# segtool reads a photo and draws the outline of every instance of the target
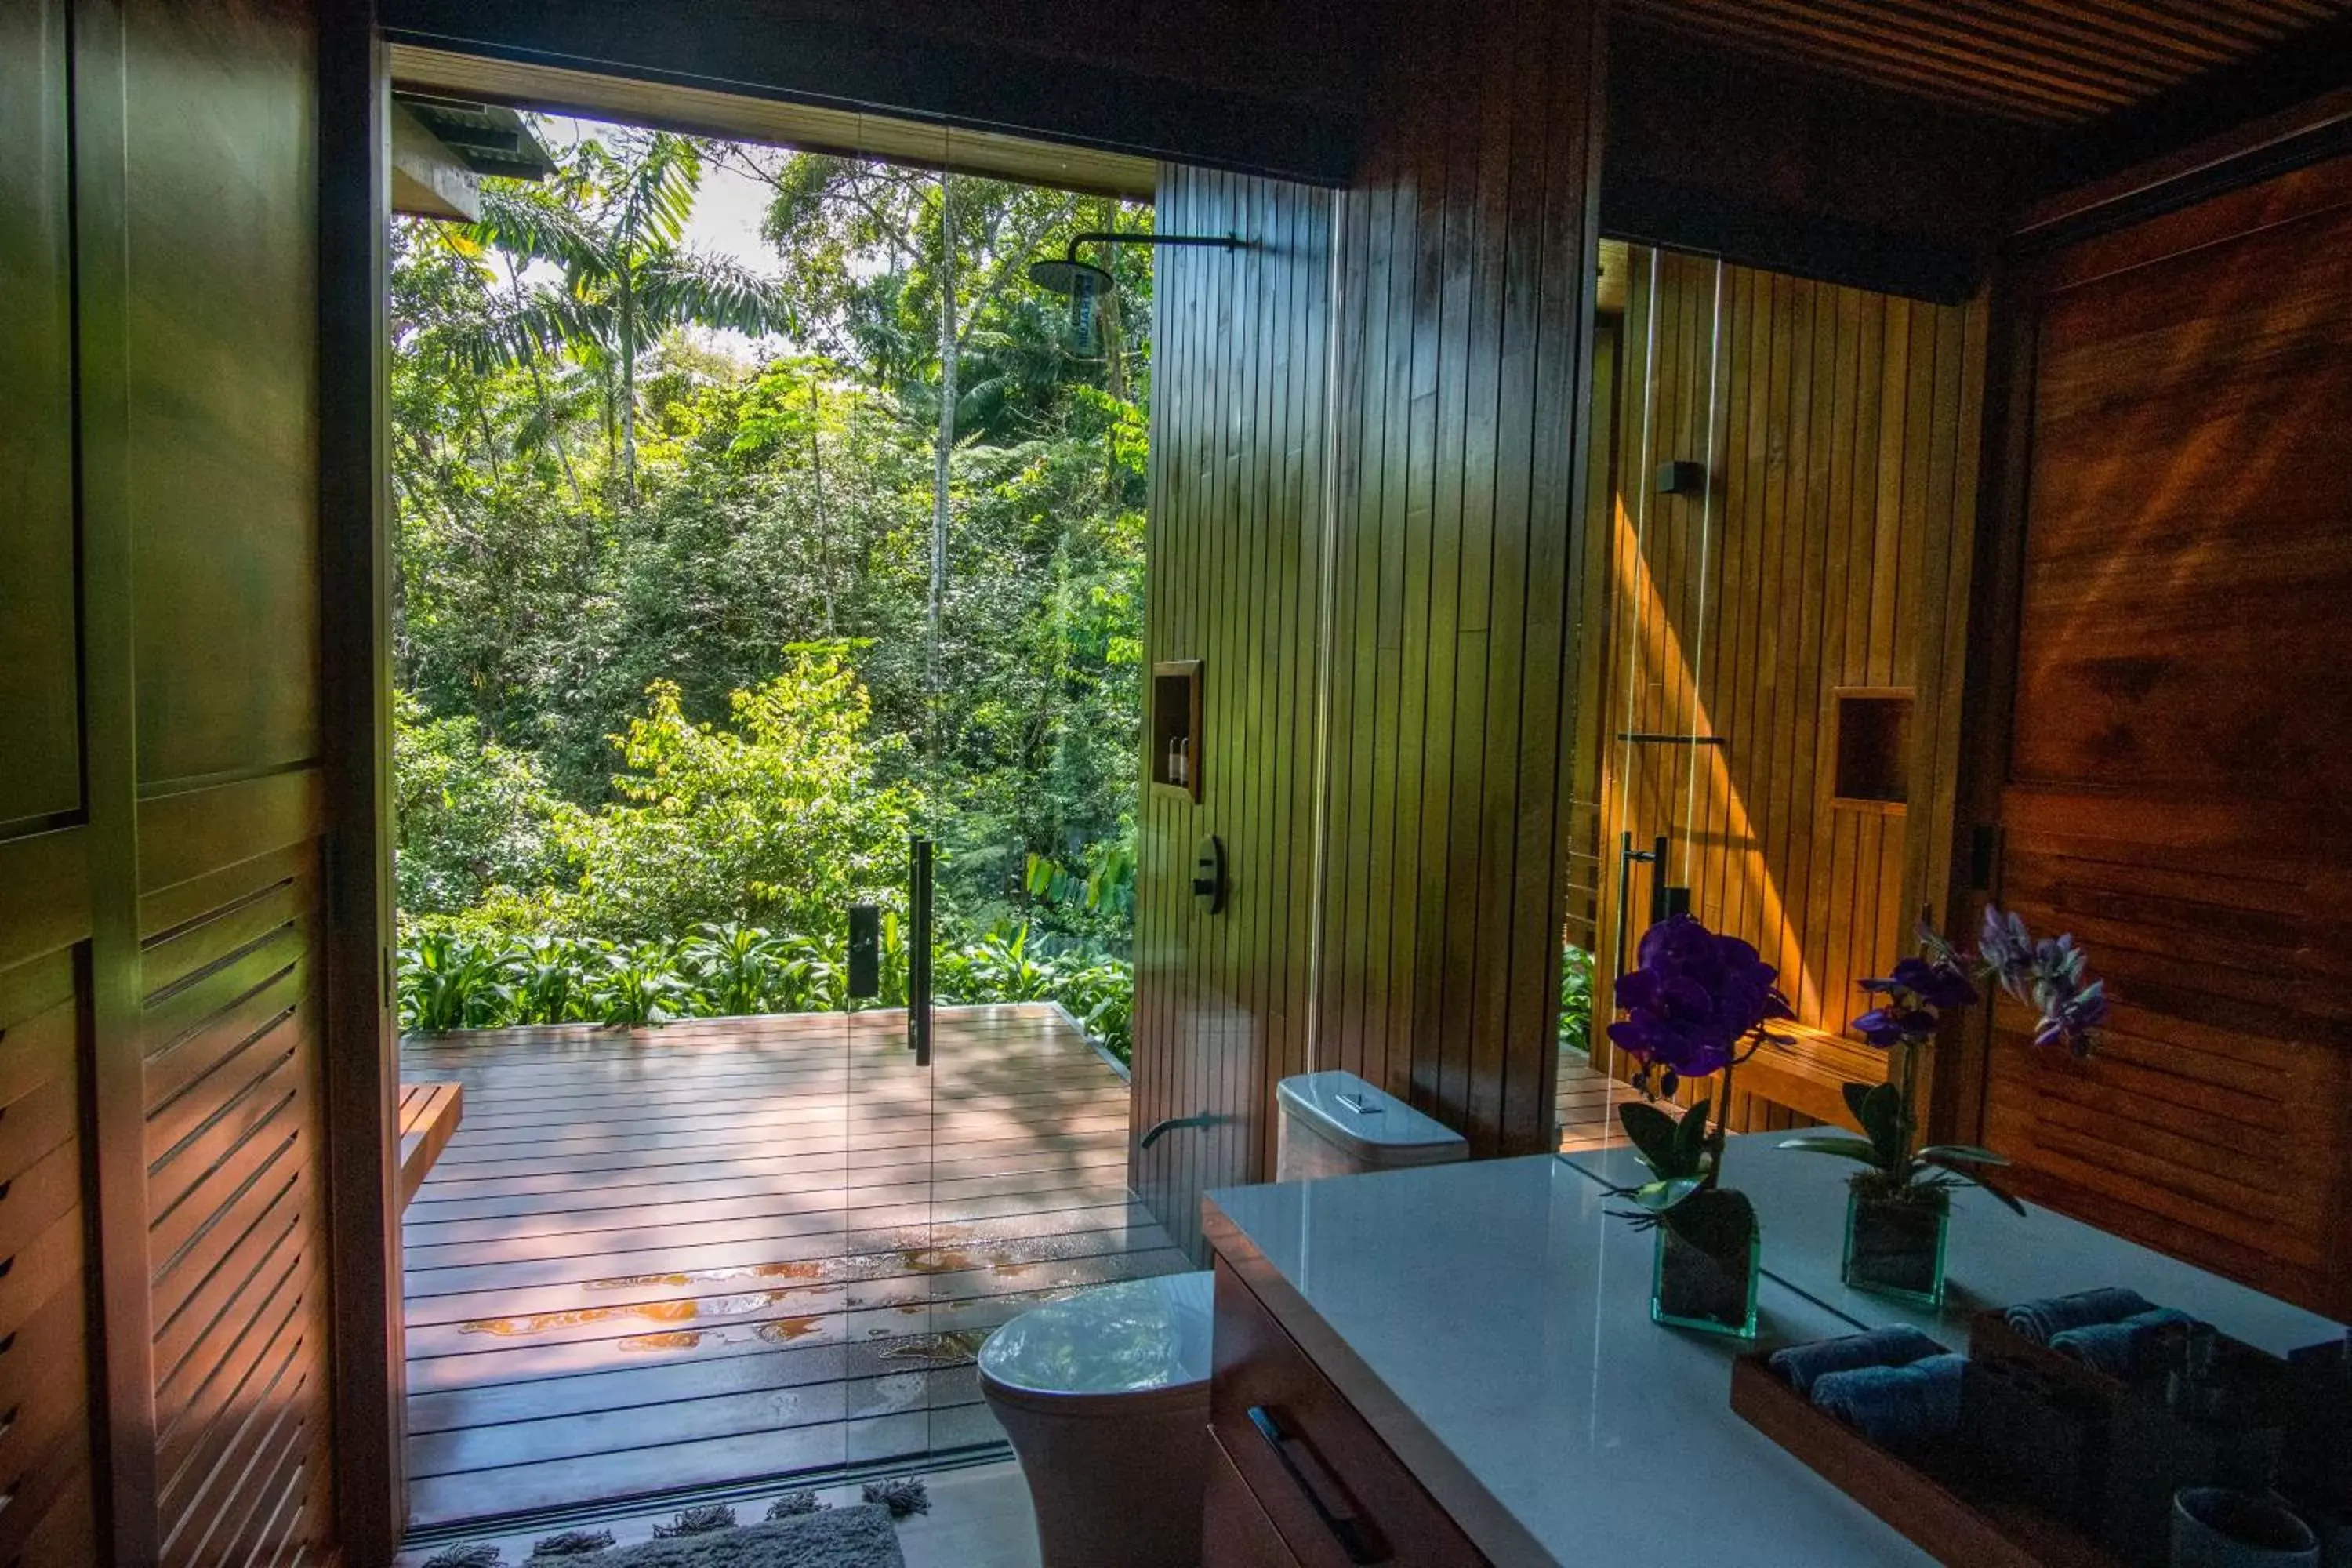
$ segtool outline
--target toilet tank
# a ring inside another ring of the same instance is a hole
[[[1277,1090],[1279,1121],[1276,1181],[1286,1182],[1452,1162],[1466,1159],[1466,1142],[1463,1136],[1349,1072],[1334,1070],[1298,1075],[1280,1080]]]

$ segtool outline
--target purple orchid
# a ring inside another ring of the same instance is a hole
[[[1618,979],[1615,999],[1628,1016],[1609,1026],[1609,1037],[1643,1064],[1638,1080],[1651,1092],[1671,1092],[1677,1079],[1706,1077],[1737,1063],[1741,1045],[1762,1034],[1768,1022],[1794,1016],[1777,984],[1778,973],[1744,940],[1713,933],[1693,917],[1678,916],[1652,927],[1640,942],[1637,967]]]
[[[2036,1009],[2040,1015],[2033,1043],[2042,1047],[2063,1044],[2077,1058],[2088,1058],[2094,1047],[2095,1030],[2105,1022],[2108,1009],[2103,982],[2087,978],[2087,956],[2070,933],[2035,941],[2021,917],[1988,907],[1979,939],[1979,963],[2011,997]]]
[[[1863,990],[1885,1000],[1851,1022],[1850,1026],[1873,1046],[1887,1049],[1898,1044],[1922,1042],[1933,1037],[1945,1013],[1975,1004],[1979,995],[1948,943],[1923,927],[1921,934],[1927,955],[1900,959],[1888,976],[1861,981]]]
[[[2090,1055],[2095,1029],[2107,1016],[2103,982],[2086,979],[2086,956],[2069,934],[2036,942],[2020,916],[1988,908],[1975,960],[1923,923],[1919,931],[1923,955],[1900,960],[1887,977],[1862,981],[1862,989],[1883,1001],[1849,1023],[1869,1044],[1884,1048],[1926,1043],[1936,1033],[1943,1015],[1978,1002],[1979,994],[1967,971],[1972,966],[2008,994],[2042,1013],[2033,1043],[2042,1047],[2063,1043],[2078,1058]]]

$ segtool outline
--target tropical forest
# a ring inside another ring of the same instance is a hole
[[[845,1008],[847,909],[880,906],[883,1005],[905,1001],[909,839],[938,847],[934,992],[940,1002],[1058,1001],[1114,1055],[1128,1052],[1151,278],[1147,247],[1091,248],[1118,281],[1078,339],[1068,300],[1033,283],[1027,268],[1084,231],[1148,231],[1148,206],[954,174],[576,121],[535,121],[557,170],[540,183],[485,182],[478,221],[394,220],[391,464],[398,523],[394,607],[396,863],[402,1025],[415,1031],[572,1022],[635,1026],[682,1017]],[[699,240],[718,187],[744,216],[731,247]]]

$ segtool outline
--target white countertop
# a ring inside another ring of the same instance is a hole
[[[1759,1212],[1765,1274],[1844,1317],[1874,1327],[1896,1323],[1916,1325],[1957,1350],[1966,1350],[1968,1316],[1977,1310],[2110,1285],[2129,1287],[2158,1304],[2178,1308],[2274,1355],[2343,1339],[2342,1325],[2032,1204],[2022,1219],[1980,1192],[1967,1188],[1954,1193],[1947,1256],[1948,1297],[1941,1313],[1848,1289],[1840,1280],[1849,1161],[1777,1147],[1788,1133],[1753,1133],[1730,1139],[1725,1160],[1725,1184],[1748,1194]],[[1633,1149],[1620,1145],[1559,1157],[1603,1183],[1622,1186],[1648,1179]]]
[[[1721,1563],[1746,1568],[1819,1568],[1927,1563],[1926,1555],[1748,1425],[1727,1405],[1734,1342],[1656,1326],[1646,1316],[1654,1240],[1606,1212],[1620,1206],[1590,1176],[1548,1155],[1212,1192],[1208,1234],[1244,1273],[1270,1268],[1297,1299],[1259,1289],[1276,1317],[1309,1311],[1313,1323],[1285,1322],[1312,1354],[1317,1338],[1337,1336],[1360,1366],[1322,1365],[1487,1555],[1498,1563],[1559,1562],[1634,1568]],[[1855,1325],[1768,1279],[1760,1298],[1764,1343],[1853,1332]],[[1416,1465],[1413,1456],[1433,1440],[1457,1466]]]

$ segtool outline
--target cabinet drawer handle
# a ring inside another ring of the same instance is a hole
[[[1291,1442],[1298,1441],[1285,1432],[1274,1415],[1265,1406],[1250,1406],[1246,1413],[1251,1425],[1353,1564],[1374,1564],[1391,1561],[1389,1553],[1378,1546],[1353,1515],[1335,1510],[1325,1500],[1289,1450]]]

